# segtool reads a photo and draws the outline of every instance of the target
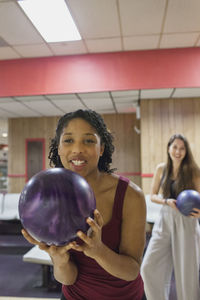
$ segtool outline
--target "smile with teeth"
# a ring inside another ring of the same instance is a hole
[[[79,166],[86,163],[85,162],[84,160],[71,160],[71,161],[74,165]]]

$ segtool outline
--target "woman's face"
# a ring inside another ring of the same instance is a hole
[[[168,152],[173,162],[178,162],[180,163],[184,158],[186,154],[186,149],[184,143],[181,139],[175,139],[171,145],[170,146],[168,150]]]
[[[70,169],[70,170],[75,172],[86,178],[88,176],[98,171],[98,164],[100,156],[103,155],[104,147],[101,143],[100,138],[95,129],[86,121],[80,118],[76,118],[71,120],[65,128],[64,128],[60,138],[58,149],[58,153],[64,168]]]

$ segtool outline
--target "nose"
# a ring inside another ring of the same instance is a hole
[[[82,143],[78,142],[77,142],[73,144],[72,148],[72,152],[75,153],[82,153],[83,151],[83,147]]]

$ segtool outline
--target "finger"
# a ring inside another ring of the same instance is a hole
[[[200,213],[200,210],[197,208],[193,208],[193,212]]]
[[[38,245],[40,249],[48,252],[50,247],[47,245],[43,243],[39,243]]]
[[[50,254],[55,255],[57,253],[61,254],[66,252],[65,247],[59,246],[53,244],[49,246],[49,253],[52,253]]]
[[[27,232],[27,230],[26,232],[23,228],[21,231],[21,232],[25,239],[32,244],[37,245],[39,245],[39,242],[30,236]]]
[[[68,250],[72,249],[72,243],[74,242],[70,242],[69,244],[62,246],[62,247],[64,251],[68,251]]]
[[[84,242],[89,245],[90,245],[90,243],[91,239],[86,235],[82,232],[80,231],[78,231],[77,234],[78,237]]]
[[[72,242],[71,244],[71,248],[77,251],[81,252],[85,251],[84,250],[83,246],[79,245],[75,242]]]
[[[70,249],[72,248],[71,245],[71,243],[69,243],[69,244],[61,246],[54,245],[48,246],[44,244],[45,245],[41,247],[43,247],[42,251],[43,250],[47,251],[53,255],[57,252],[59,252],[60,255],[61,253],[61,255],[65,253]]]
[[[196,218],[196,217],[197,216],[192,213],[188,216],[193,219]]]
[[[191,212],[189,216],[193,217],[194,218],[199,218],[200,216],[198,212],[192,212],[192,214]]]
[[[103,219],[100,213],[97,209],[95,209],[94,214],[95,220],[99,226],[101,228],[102,228],[104,221],[103,223]]]
[[[91,236],[92,232],[96,232],[97,233],[99,229],[99,227],[97,223],[91,218],[89,216],[89,219],[88,217],[86,221],[90,227],[89,234],[88,232],[87,236]]]

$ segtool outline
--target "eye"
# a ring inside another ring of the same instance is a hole
[[[73,139],[72,138],[68,138],[64,140],[64,143],[72,143],[73,141]]]
[[[84,142],[86,144],[93,144],[97,142],[92,139],[85,139]]]

